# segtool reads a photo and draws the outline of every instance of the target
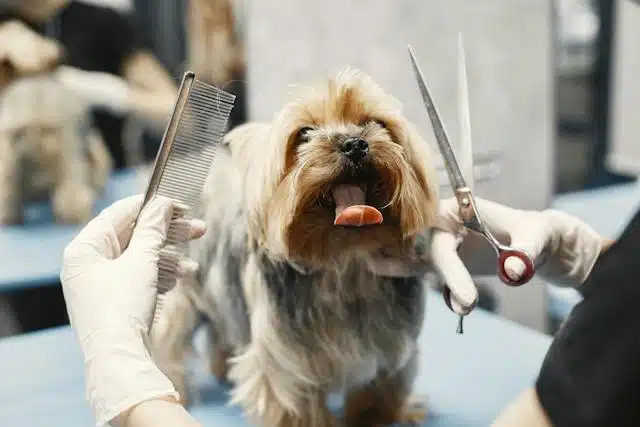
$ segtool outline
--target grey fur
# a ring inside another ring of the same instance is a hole
[[[422,327],[425,303],[425,290],[422,278],[389,278],[376,276],[368,271],[364,259],[354,259],[340,266],[330,266],[325,270],[302,272],[289,262],[270,258],[248,235],[242,197],[244,180],[227,146],[216,157],[204,194],[202,206],[195,216],[206,220],[208,230],[204,237],[190,244],[190,257],[199,262],[200,269],[195,280],[182,280],[173,292],[189,295],[192,310],[200,312],[208,323],[215,346],[240,355],[251,343],[251,324],[242,276],[247,273],[249,259],[255,260],[269,296],[269,302],[277,324],[263,326],[275,330],[290,352],[310,362],[323,354],[329,359],[326,364],[314,368],[309,374],[317,384],[335,391],[364,385],[383,371],[412,376],[414,372],[415,343]],[[191,316],[192,323],[176,325],[183,330],[182,337],[188,336],[199,325],[198,316]],[[171,347],[173,337],[164,335],[161,342],[156,341],[156,346]],[[171,374],[177,386],[184,381],[180,372]],[[362,287],[364,292],[352,292],[351,287]]]
[[[391,277],[394,269],[377,269],[377,261],[387,256],[425,261],[428,256],[430,232],[416,238],[420,231],[433,225],[437,208],[437,196],[427,144],[400,113],[396,103],[361,72],[347,67],[320,92],[312,90],[283,109],[271,123],[251,123],[234,128],[224,139],[204,188],[201,207],[193,216],[203,219],[209,228],[204,237],[191,243],[188,255],[200,264],[197,275],[182,279],[166,296],[161,317],[153,330],[154,356],[181,393],[185,394],[184,363],[190,336],[203,317],[208,325],[215,360],[211,371],[233,383],[231,403],[240,404],[248,418],[272,427],[321,427],[342,425],[326,407],[327,393],[346,391],[345,421],[358,426],[371,408],[384,424],[422,418],[420,413],[406,408],[417,364],[417,343],[425,313],[425,287],[421,277]],[[378,175],[363,178],[372,185],[372,203],[386,212],[384,223],[365,229],[334,227],[330,204],[325,206],[326,188],[345,177],[343,156],[334,142],[347,135],[367,136]],[[302,140],[299,132],[315,113],[311,139]],[[289,141],[299,144],[292,161]]]

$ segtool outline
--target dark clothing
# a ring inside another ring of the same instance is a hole
[[[585,298],[574,309],[557,334],[545,359],[536,384],[536,390],[543,407],[555,427],[640,427],[640,212],[638,212],[615,244],[600,257],[587,281],[580,290]]]
[[[233,109],[230,114],[228,121],[227,129],[231,130],[236,127],[247,122],[248,118],[248,104],[245,73],[243,72],[234,77],[234,81],[221,88],[236,96]]]
[[[48,23],[32,23],[12,12],[0,11],[0,23],[13,19],[18,19],[37,32],[59,41],[65,50],[64,63],[83,70],[105,72],[120,76],[124,66],[130,55],[145,48],[145,44],[138,35],[130,18],[110,8],[97,6],[76,2],[70,2],[57,13]],[[98,110],[94,112],[94,124],[100,131],[113,157],[116,168],[125,167],[125,153],[122,135],[125,117],[118,117],[109,112]]]

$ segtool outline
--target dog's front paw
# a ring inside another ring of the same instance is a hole
[[[428,412],[425,404],[421,402],[407,402],[401,410],[397,414],[397,418],[395,422],[397,423],[409,425],[421,425],[427,420],[427,416]]]
[[[0,226],[21,225],[24,221],[22,213],[22,209],[17,208],[15,209],[4,209],[0,208]]]
[[[412,403],[400,408],[387,408],[379,406],[370,406],[363,408],[357,413],[351,413],[346,416],[345,421],[349,427],[387,427],[398,424],[403,425],[422,425],[427,419],[427,409],[425,404]]]
[[[65,224],[83,224],[87,222],[92,218],[93,208],[95,200],[95,191],[87,185],[83,184],[70,184],[62,185],[56,188],[54,192],[52,202],[54,215],[57,222]]]
[[[216,378],[220,383],[229,384],[231,383],[228,379],[229,361],[231,357],[231,352],[229,351],[219,350],[217,348],[210,362],[210,371]]]
[[[425,403],[406,393],[397,387],[397,383],[393,381],[383,381],[350,393],[347,398],[345,408],[345,422],[350,427],[386,427],[398,424],[405,425],[421,425],[427,420],[427,409]]]

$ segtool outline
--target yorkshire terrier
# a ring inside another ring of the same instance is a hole
[[[112,168],[112,159],[98,131],[92,127],[89,115],[89,107],[63,88],[58,82],[44,75],[16,78],[1,93],[0,104],[0,225],[19,224],[23,222],[23,208],[30,202],[50,200],[55,220],[60,223],[73,224],[83,224],[91,219],[95,201],[104,188]]]
[[[426,416],[424,405],[413,405],[412,386],[418,363],[417,339],[421,332],[425,308],[425,290],[422,278],[392,278],[376,273],[373,264],[377,255],[405,257],[422,241],[423,246],[435,221],[438,204],[436,174],[427,144],[401,112],[401,104],[358,69],[346,68],[321,85],[306,87],[268,123],[250,123],[236,128],[225,136],[203,194],[202,211],[195,214],[207,222],[208,234],[190,247],[190,256],[200,263],[196,276],[182,280],[165,298],[162,315],[152,331],[153,353],[164,372],[173,380],[186,405],[184,363],[195,328],[206,318],[211,341],[212,373],[232,384],[232,402],[241,406],[250,419],[262,425],[283,427],[372,426],[422,422]],[[345,392],[344,420],[338,419],[325,403],[328,393]]]

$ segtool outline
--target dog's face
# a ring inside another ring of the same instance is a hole
[[[54,180],[62,167],[67,167],[63,163],[64,157],[70,146],[78,146],[80,141],[79,129],[83,123],[86,106],[57,82],[44,75],[16,79],[4,90],[0,99],[0,134],[13,152],[12,157],[19,160],[24,173],[29,177],[28,182],[35,183]]]
[[[401,247],[415,235],[433,224],[437,207],[437,188],[427,145],[401,113],[399,103],[374,83],[371,78],[349,67],[320,87],[306,88],[296,100],[286,105],[274,121],[267,144],[253,164],[263,163],[262,172],[260,187],[261,196],[256,198],[255,219],[261,229],[263,244],[293,260],[313,264],[339,261],[352,254],[370,254],[383,248],[389,250]]]

